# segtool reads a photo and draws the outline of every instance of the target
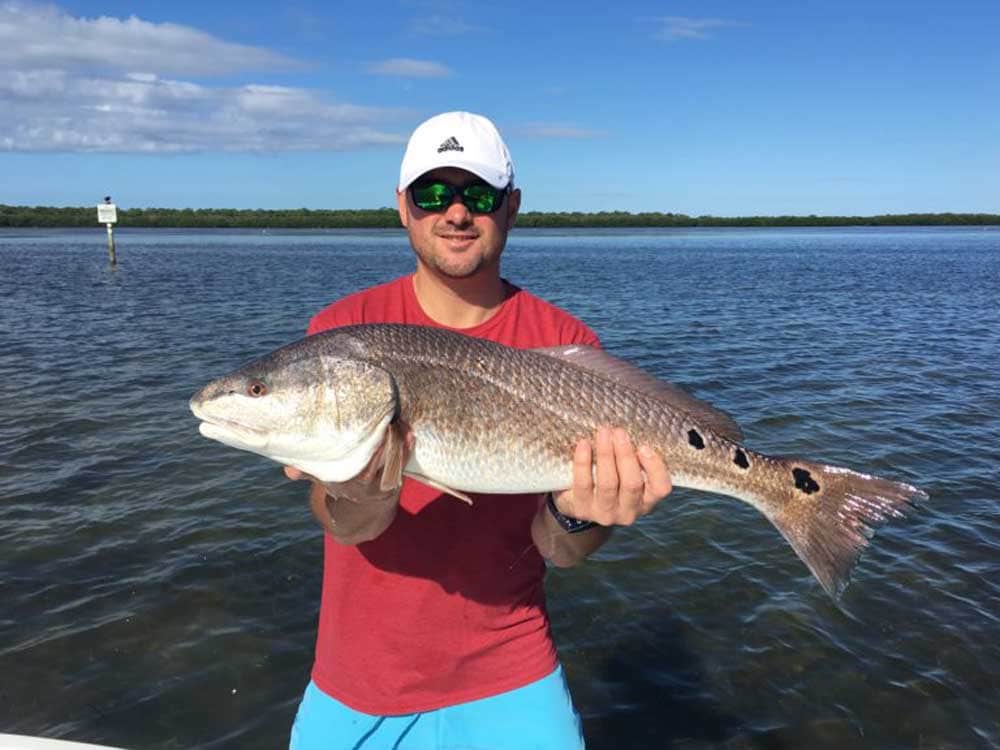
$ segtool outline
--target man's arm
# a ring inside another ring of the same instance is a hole
[[[543,499],[538,512],[532,521],[531,532],[532,540],[543,557],[557,567],[571,567],[579,563],[605,543],[611,535],[611,527],[596,525],[576,533],[571,533],[562,528],[548,509],[546,499]]]
[[[318,522],[339,544],[354,545],[375,539],[385,531],[395,518],[399,502],[399,488],[386,495],[358,500],[340,492],[335,496],[330,494],[328,486],[318,481],[313,481],[309,494],[310,509]],[[285,473],[291,478],[309,478],[286,466]]]
[[[663,460],[645,445],[635,450],[625,430],[602,427],[598,430],[592,446],[589,440],[581,440],[576,446],[573,462],[573,487],[554,495],[555,506],[561,514],[580,520],[592,521],[600,525],[572,534],[561,527],[543,501],[531,527],[532,539],[542,555],[554,565],[564,567],[575,565],[597,549],[610,537],[612,525],[630,525],[653,509],[672,489],[669,472]]]
[[[375,539],[385,531],[394,519],[399,505],[401,485],[387,490],[380,487],[385,461],[386,441],[383,441],[362,472],[348,481],[339,483],[323,483],[296,469],[286,466],[284,470],[287,477],[294,480],[306,479],[312,482],[309,495],[310,508],[317,521],[337,542],[347,545],[355,545]],[[413,433],[406,429],[401,448],[402,452],[401,461],[404,466],[413,448],[414,438]]]

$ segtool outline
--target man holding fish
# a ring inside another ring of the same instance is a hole
[[[312,478],[311,509],[326,530],[323,595],[314,669],[292,733],[293,748],[581,747],[582,739],[550,637],[542,586],[545,561],[570,566],[603,544],[612,525],[629,524],[652,509],[674,484],[736,498],[756,508],[773,524],[835,602],[847,587],[852,569],[878,527],[905,514],[928,494],[912,485],[801,457],[764,455],[744,445],[741,429],[728,415],[598,348],[593,332],[571,316],[509,283],[499,275],[500,255],[520,202],[507,149],[490,122],[464,112],[434,117],[414,132],[404,157],[398,194],[400,214],[417,256],[417,273],[347,297],[313,317],[308,335],[206,385],[189,402],[203,436],[284,463],[291,478]]]
[[[342,482],[321,482],[297,469],[285,468],[291,479],[311,479],[310,508],[326,532],[323,589],[314,669],[291,734],[292,750],[351,748],[543,748],[558,750],[583,747],[582,734],[551,639],[542,585],[546,560],[557,566],[573,566],[602,545],[615,525],[629,525],[648,512],[672,489],[664,460],[647,446],[635,447],[624,430],[605,425],[574,447],[572,488],[550,495],[465,495],[442,485],[405,478],[401,487],[387,475],[397,476],[414,450],[414,434],[396,418],[358,476]],[[397,195],[399,212],[416,256],[416,273],[341,299],[312,318],[308,334],[360,323],[405,323],[449,329],[519,348],[540,348],[571,344],[598,345],[596,335],[579,320],[506,281],[500,274],[501,255],[521,204],[509,152],[495,126],[486,117],[451,111],[427,120],[412,133],[402,163]],[[450,495],[472,501],[471,508]]]

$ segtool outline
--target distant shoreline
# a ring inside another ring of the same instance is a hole
[[[518,215],[517,225],[523,227],[572,228],[696,227],[799,227],[864,226],[975,226],[1000,225],[1000,214],[951,213],[892,214],[868,216],[750,216],[742,217],[692,216],[674,213],[613,211],[608,212],[525,212]],[[118,209],[118,227],[302,229],[348,228],[401,228],[395,208],[315,210],[122,208]],[[96,225],[96,206],[76,207],[9,206],[0,204],[0,228],[53,228],[92,227]]]

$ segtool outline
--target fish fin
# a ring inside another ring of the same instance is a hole
[[[473,505],[473,500],[466,494],[448,487],[441,483],[419,474],[407,472],[409,476],[418,481],[462,501],[469,505]]]
[[[877,529],[891,519],[903,518],[909,510],[929,497],[925,492],[911,485],[855,472],[850,470],[794,458],[784,457],[776,460],[788,466],[792,499],[775,512],[764,511],[830,596],[837,601],[849,583],[851,570]]]
[[[531,351],[563,361],[615,381],[667,404],[673,408],[684,412],[718,435],[735,442],[742,442],[743,436],[741,429],[729,415],[713,406],[692,396],[677,386],[658,379],[637,367],[600,349],[585,345],[566,345],[532,349]]]
[[[405,438],[401,426],[396,422],[391,422],[386,430],[383,458],[383,466],[380,481],[380,489],[384,491],[394,490],[402,485],[403,479]]]

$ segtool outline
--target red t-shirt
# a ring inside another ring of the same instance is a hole
[[[355,546],[340,545],[327,535],[319,629],[312,677],[318,688],[356,710],[377,716],[426,711],[490,696],[526,685],[551,673],[557,664],[543,593],[544,562],[532,541],[529,527],[541,501],[538,495],[475,495],[473,507],[407,477],[401,493],[400,508],[392,524],[377,539]],[[522,348],[578,343],[598,346],[594,331],[565,312],[508,283],[510,294],[493,318],[462,333]],[[441,327],[423,312],[414,293],[412,275],[349,296],[327,307],[311,320],[309,334],[349,324],[387,322]]]

